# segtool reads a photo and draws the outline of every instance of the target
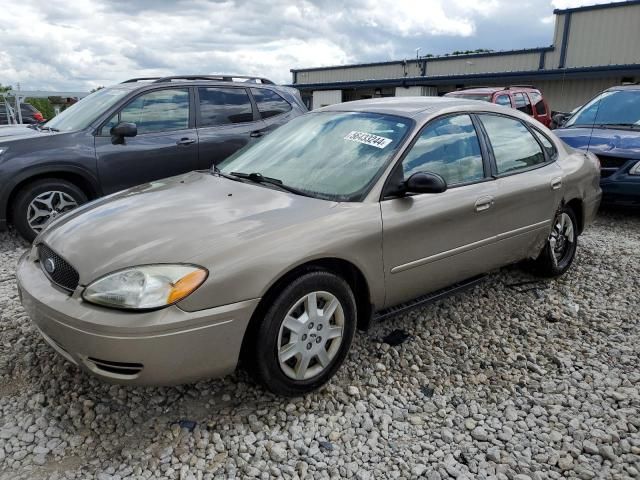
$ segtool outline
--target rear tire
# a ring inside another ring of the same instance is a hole
[[[570,267],[574,260],[578,242],[578,226],[575,214],[571,208],[566,206],[562,206],[555,216],[551,232],[540,254],[535,260],[530,263],[532,273],[544,277],[557,277],[565,273]]]
[[[342,364],[349,350],[356,328],[356,304],[354,296],[346,281],[332,273],[325,271],[312,271],[297,278],[279,293],[267,310],[252,338],[252,345],[246,365],[258,382],[276,395],[293,396],[305,394],[319,388],[331,378]]]
[[[12,222],[16,229],[27,241],[32,242],[35,238],[53,218],[65,213],[82,204],[87,202],[87,196],[81,189],[71,182],[62,179],[48,178],[34,181],[22,187],[15,197],[11,206]]]

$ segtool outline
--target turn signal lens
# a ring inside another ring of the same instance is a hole
[[[167,304],[171,304],[181,300],[190,294],[202,284],[207,277],[207,273],[203,270],[196,270],[179,279],[172,287],[167,299]]]

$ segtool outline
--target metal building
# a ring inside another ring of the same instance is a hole
[[[597,93],[610,86],[640,81],[640,0],[628,1],[559,10],[554,10],[555,24],[553,45],[546,47],[463,55],[455,55],[340,66],[298,69],[292,69],[293,85],[299,89],[310,107],[314,108],[344,101],[383,96],[424,95],[440,95],[457,89],[475,85],[491,85],[533,84],[542,90],[553,111],[569,111],[582,104]]]

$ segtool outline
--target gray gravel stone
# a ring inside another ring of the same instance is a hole
[[[640,372],[638,368],[639,325],[637,292],[640,275],[640,215],[606,211],[580,238],[578,255],[568,274],[555,280],[535,279],[514,266],[492,274],[480,286],[374,325],[369,332],[358,334],[345,364],[333,380],[319,391],[302,398],[281,399],[262,391],[241,371],[222,379],[175,387],[152,388],[109,385],[96,380],[64,361],[44,342],[20,305],[14,277],[15,264],[26,246],[11,233],[0,233],[0,480],[73,479],[98,478],[116,480],[248,478],[352,478],[365,479],[400,478],[510,480],[637,478],[640,467]],[[395,347],[379,341],[396,328],[410,333],[411,340]],[[179,427],[184,420],[194,422],[192,430]]]

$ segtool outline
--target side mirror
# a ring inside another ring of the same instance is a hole
[[[564,113],[557,113],[552,117],[553,123],[556,128],[558,127],[562,127],[566,122],[569,116],[568,114]]]
[[[111,133],[113,143],[123,143],[125,137],[135,137],[137,134],[137,127],[135,123],[127,122],[121,122],[110,129],[110,135]]]
[[[416,172],[407,179],[405,183],[405,193],[441,193],[447,190],[447,184],[443,177],[438,174],[429,172]]]

